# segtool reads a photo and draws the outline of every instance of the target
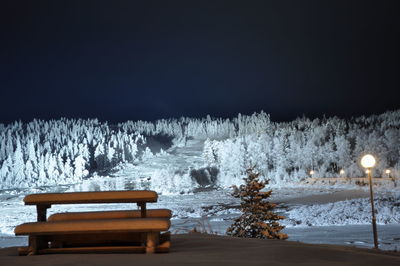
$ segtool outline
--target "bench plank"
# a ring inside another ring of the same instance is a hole
[[[97,247],[80,247],[58,248],[49,248],[39,249],[36,254],[53,254],[86,253],[146,253],[146,247],[142,246],[99,246]],[[18,247],[18,255],[30,255],[28,247]],[[164,249],[165,244],[160,247],[160,252],[165,252]],[[159,248],[157,246],[156,250]]]
[[[65,204],[105,203],[127,203],[156,202],[158,197],[156,191],[145,190],[137,191],[107,191],[85,192],[54,193],[48,193],[32,194],[25,196],[24,201],[25,205],[42,205]]]
[[[77,220],[69,221],[47,222],[43,222],[25,223],[17,226],[14,231],[16,235],[45,235],[68,234],[95,233],[103,233],[112,232],[116,233],[129,232],[136,232],[167,231],[170,226],[170,220],[161,218],[142,218],[140,219],[113,219],[91,220]]]
[[[146,241],[146,233],[140,232],[125,232],[123,233],[118,233],[96,234],[76,234],[54,235],[42,236],[47,243],[51,243],[50,247],[54,248],[61,247],[73,247],[96,246],[117,246],[136,245],[140,245]],[[163,243],[170,240],[170,231],[162,233],[158,233],[158,243]]]
[[[74,247],[66,248],[47,248],[38,250],[36,254],[68,254],[75,253],[73,254],[82,253],[146,253],[146,247],[142,246],[97,246],[95,247],[78,247],[72,248]],[[165,253],[169,252],[170,248],[170,243],[171,242],[167,241],[156,247],[155,250],[156,253]],[[29,254],[29,247],[18,247],[18,254],[21,256]]]
[[[141,210],[124,210],[122,211],[106,211],[84,212],[73,212],[57,213],[52,215],[48,217],[48,222],[60,221],[79,220],[102,219],[113,219],[136,218],[141,218]],[[146,214],[146,218],[171,218],[172,214],[171,210],[167,209],[147,209]]]

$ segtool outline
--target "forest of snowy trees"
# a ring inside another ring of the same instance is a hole
[[[138,148],[145,144],[145,138],[139,134],[114,130],[105,123],[101,123],[96,120],[83,120],[61,119],[48,121],[36,120],[26,124],[16,122],[0,128],[0,188],[12,188],[21,187],[44,186],[79,182],[93,171],[100,171],[111,168],[122,162],[133,161],[137,156]]]
[[[90,174],[109,170],[121,163],[138,161],[143,156],[152,153],[146,146],[146,140],[151,136],[170,136],[176,145],[184,145],[186,139],[195,138],[205,140],[203,155],[207,167],[218,168],[217,186],[228,187],[241,182],[247,168],[253,166],[263,176],[267,177],[274,183],[300,180],[308,176],[310,169],[315,171],[314,177],[337,177],[342,169],[346,177],[357,177],[365,176],[359,164],[360,155],[369,152],[377,156],[378,162],[374,174],[381,176],[384,169],[391,169],[393,177],[400,177],[400,111],[391,111],[383,114],[346,120],[337,118],[310,119],[299,118],[291,122],[279,123],[271,121],[269,115],[263,112],[257,113],[250,116],[239,114],[235,119],[219,119],[208,117],[201,119],[184,118],[159,120],[154,122],[130,121],[116,125],[109,125],[96,119],[86,120],[64,119],[47,121],[37,120],[28,123],[16,122],[6,125],[0,124],[0,189],[77,183]]]
[[[383,177],[386,169],[391,170],[391,177],[400,178],[400,111],[394,111],[368,117],[361,117],[348,120],[333,118],[314,119],[300,118],[288,123],[268,123],[267,115],[260,113],[262,125],[258,124],[259,117],[255,116],[238,118],[238,133],[236,137],[223,140],[206,140],[203,154],[208,164],[219,169],[218,185],[224,187],[239,183],[243,177],[247,168],[254,166],[256,170],[276,184],[300,180],[310,177],[310,170],[314,172],[313,177],[365,177],[364,171],[360,165],[360,159],[363,154],[370,153],[375,155],[378,162],[372,174],[376,177]]]

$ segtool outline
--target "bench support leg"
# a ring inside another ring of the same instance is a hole
[[[36,255],[38,252],[38,240],[36,236],[29,236],[29,240],[28,253],[27,255]]]
[[[146,249],[146,253],[154,253],[157,245],[158,243],[158,232],[148,232],[147,234]]]
[[[42,222],[47,220],[47,209],[51,207],[51,205],[38,205],[36,206],[37,212],[37,220],[38,222]]]
[[[48,248],[48,243],[46,238],[41,236],[34,236],[30,235],[28,240],[29,242],[27,253],[28,256],[33,255],[35,255],[39,254],[40,249]]]
[[[141,203],[137,203],[138,207],[140,207],[141,213],[141,218],[146,218],[146,203],[144,202],[139,202]]]

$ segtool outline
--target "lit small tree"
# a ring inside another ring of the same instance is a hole
[[[235,221],[227,230],[227,234],[232,236],[249,238],[284,239],[288,237],[286,234],[279,232],[285,227],[279,224],[278,220],[284,219],[284,217],[276,214],[272,211],[277,205],[265,200],[271,195],[272,190],[265,192],[260,191],[268,184],[268,180],[264,181],[259,181],[259,173],[254,173],[252,168],[247,170],[248,177],[244,178],[245,183],[239,187],[234,186],[233,196],[241,199],[241,207],[242,215],[238,218]]]

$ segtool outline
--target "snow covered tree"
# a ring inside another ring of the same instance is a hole
[[[32,164],[30,160],[28,160],[25,165],[25,176],[29,179],[33,179],[31,178],[35,176],[35,173],[34,173]]]
[[[74,173],[75,177],[79,178],[84,177],[89,174],[85,167],[86,163],[85,159],[80,155],[76,157],[74,161],[74,166],[75,168]]]
[[[17,140],[17,144],[16,149],[13,155],[13,174],[15,178],[15,180],[18,184],[24,182],[25,176],[25,165],[24,161],[22,148],[19,140]]]
[[[266,200],[271,195],[272,190],[264,192],[261,191],[269,181],[259,181],[259,173],[254,173],[252,168],[247,170],[248,177],[244,178],[245,183],[238,188],[234,185],[234,191],[233,196],[241,199],[241,207],[242,215],[238,218],[235,221],[227,230],[227,234],[232,236],[250,238],[277,239],[285,239],[288,237],[286,234],[279,232],[285,227],[279,224],[278,220],[284,219],[284,217],[276,214],[272,211],[277,205]]]
[[[204,143],[203,151],[202,156],[205,160],[208,165],[212,165],[216,163],[217,161],[216,147],[213,146],[218,142],[211,141],[211,140],[207,138]]]
[[[142,160],[146,160],[150,159],[154,157],[154,155],[148,147],[146,147],[142,155]]]
[[[11,156],[8,156],[6,160],[4,161],[0,170],[0,176],[1,184],[2,184],[7,187],[10,187],[13,180],[10,180],[9,176],[11,175],[12,171],[13,164]]]
[[[115,154],[116,153],[114,148],[109,145],[108,144],[107,154],[107,158],[110,164],[112,165],[114,160]]]
[[[69,178],[73,181],[78,180],[79,182],[79,178],[75,176],[74,175],[74,169],[71,165],[71,161],[68,157],[66,161],[67,162],[65,162],[63,167],[64,171],[64,176]]]
[[[58,170],[56,157],[50,154],[49,156],[46,156],[45,162],[47,171],[48,181],[51,184],[57,184],[57,178],[59,175],[60,174]]]
[[[28,140],[27,149],[27,157],[30,162],[31,160],[32,167],[36,166],[37,164],[37,159],[35,151],[34,143],[32,139],[30,139]]]
[[[47,178],[45,170],[44,156],[42,154],[39,158],[38,163],[37,170],[38,168],[38,176],[37,185],[46,185],[47,183]]]

